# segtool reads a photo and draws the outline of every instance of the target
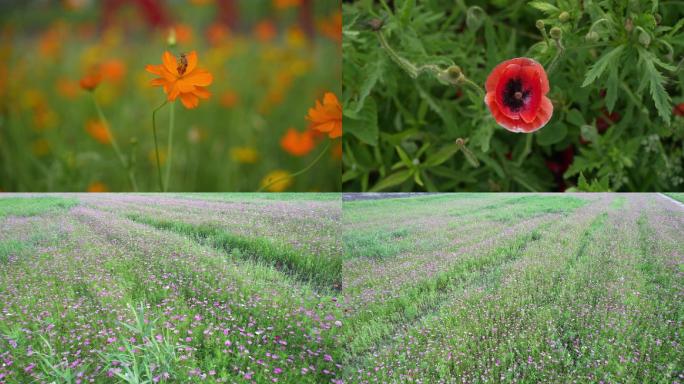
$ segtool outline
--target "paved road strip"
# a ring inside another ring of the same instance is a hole
[[[681,208],[684,209],[684,203],[678,201],[662,193],[659,193],[657,194],[669,200],[677,205]]]

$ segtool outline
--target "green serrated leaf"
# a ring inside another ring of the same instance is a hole
[[[639,49],[639,59],[643,72],[643,79],[647,79],[649,90],[659,115],[669,126],[670,123],[672,106],[670,97],[664,87],[665,79],[655,66],[654,62],[649,52],[643,49]]]
[[[383,72],[385,69],[385,55],[376,55],[375,59],[365,66],[363,72],[365,75],[359,91],[356,107],[352,112],[357,113],[363,108],[366,99],[381,77]]]
[[[605,70],[609,65],[613,66],[617,66],[624,47],[622,44],[602,56],[590,69],[587,73],[584,81],[581,87],[585,87],[591,84],[599,77],[600,77]]]
[[[376,146],[378,142],[377,108],[377,106],[373,98],[369,97],[366,101],[363,108],[359,112],[354,114],[350,117],[347,113],[343,113],[343,129],[344,135],[350,134],[356,137],[363,142],[372,146]]]
[[[554,144],[559,142],[563,140],[567,135],[567,126],[562,123],[558,123],[553,126],[546,127],[540,130],[535,134],[537,139],[537,144],[545,146]]]
[[[412,171],[407,169],[392,174],[381,180],[373,186],[370,190],[370,192],[375,192],[387,189],[398,185],[404,182],[410,178],[412,174]]]
[[[558,8],[552,4],[541,1],[533,1],[529,3],[528,4],[528,5],[545,13],[549,15],[560,12],[559,8]]]
[[[609,70],[608,77],[606,85],[606,106],[609,112],[612,112],[618,97],[618,92],[617,92],[619,81],[618,69],[613,65]]]

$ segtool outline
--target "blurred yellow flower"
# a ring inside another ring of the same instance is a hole
[[[302,2],[302,0],[273,0],[273,3],[276,9],[284,9],[292,7],[296,7],[301,6]]]
[[[109,189],[106,184],[103,183],[98,181],[95,181],[90,184],[87,188],[87,192],[94,193],[98,193],[107,192],[110,190]]]
[[[267,190],[271,192],[281,192],[285,190],[292,185],[292,179],[291,175],[288,171],[282,170],[274,170],[269,173],[262,179],[261,184],[262,188],[266,187]]]
[[[47,139],[36,139],[32,144],[32,150],[33,154],[40,157],[45,156],[50,153],[50,145]]]
[[[258,159],[258,152],[252,147],[246,146],[241,147],[235,147],[231,148],[230,153],[231,159],[236,162],[240,163],[249,164],[255,163]]]
[[[160,165],[164,165],[167,157],[167,152],[166,148],[160,146],[159,151],[159,163]],[[157,164],[156,153],[154,148],[153,148],[149,150],[148,155],[148,159],[152,165],[153,164],[156,167]]]
[[[301,28],[297,26],[293,26],[288,29],[286,36],[286,41],[287,45],[293,48],[301,48],[305,46],[306,42],[306,36],[304,32]]]
[[[111,140],[110,133],[108,127],[100,120],[91,120],[86,123],[85,129],[88,134],[97,141],[103,144],[110,144]]]
[[[187,138],[189,142],[193,143],[197,143],[201,142],[205,140],[207,136],[207,134],[206,130],[196,126],[192,126],[188,132],[187,134]]]

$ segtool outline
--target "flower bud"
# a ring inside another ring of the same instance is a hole
[[[462,76],[462,72],[459,66],[455,65],[448,67],[448,75],[451,79],[455,80],[461,77]]]
[[[175,47],[177,42],[176,37],[176,33],[175,28],[171,27],[173,28],[169,28],[169,32],[167,36],[167,41],[166,41],[169,48],[171,48]]]
[[[566,11],[565,11],[561,13],[558,18],[560,22],[567,22],[570,18],[570,14]]]
[[[589,42],[597,42],[599,39],[599,35],[598,33],[594,31],[591,31],[585,35],[585,40]]]
[[[371,29],[372,30],[376,32],[380,30],[383,26],[384,25],[384,21],[381,19],[374,18],[376,19],[372,19],[367,22],[368,25]]]
[[[536,28],[541,30],[544,29],[545,24],[544,24],[543,20],[537,20],[535,26],[536,24]]]
[[[631,18],[627,18],[624,23],[625,30],[628,32],[630,32],[634,29],[634,25],[632,20]]]
[[[644,31],[643,30],[640,34],[638,39],[640,44],[641,44],[645,47],[647,47],[650,45],[651,39],[650,35]]]
[[[561,38],[562,34],[562,33],[561,29],[557,27],[552,27],[554,28],[551,28],[549,33],[552,38],[557,40]]]

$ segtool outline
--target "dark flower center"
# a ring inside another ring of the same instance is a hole
[[[523,90],[522,80],[519,78],[511,78],[507,83],[505,87],[503,97],[503,101],[506,107],[508,107],[511,111],[516,112],[520,110],[529,96],[530,90]]]

